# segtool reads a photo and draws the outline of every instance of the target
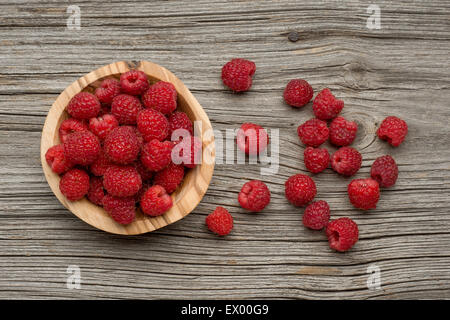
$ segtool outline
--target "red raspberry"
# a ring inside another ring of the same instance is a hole
[[[75,201],[80,199],[84,197],[88,192],[89,188],[89,178],[88,174],[84,171],[80,169],[71,169],[65,173],[60,180],[59,187],[60,191],[67,199],[71,201]]]
[[[188,168],[194,168],[198,164],[202,163],[202,142],[198,137],[194,136],[190,136],[185,138],[180,142],[175,145],[172,154],[172,161],[176,164],[183,164]]]
[[[313,200],[317,192],[316,186],[314,181],[309,176],[302,174],[297,174],[290,177],[285,183],[285,196],[289,202],[296,206],[303,206]]]
[[[101,103],[109,105],[112,103],[113,98],[120,94],[120,85],[119,81],[113,78],[109,78],[104,80],[103,80],[100,86],[95,91],[95,95]]]
[[[340,252],[348,251],[358,240],[359,233],[357,225],[352,219],[345,217],[331,221],[326,228],[326,232],[328,239],[330,248]]]
[[[233,227],[233,218],[229,212],[225,208],[218,206],[213,212],[206,217],[205,221],[207,226],[209,230],[221,236],[228,235],[231,231]]]
[[[142,197],[145,193],[152,185],[150,183],[146,182],[147,183],[144,183],[139,191],[134,197],[136,203],[139,203]]]
[[[102,206],[102,202],[105,195],[105,191],[104,191],[102,178],[96,177],[92,177],[90,180],[90,185],[89,190],[87,194],[87,198],[93,203],[97,205]]]
[[[283,94],[284,99],[286,102],[288,104],[295,107],[302,107],[308,103],[312,99],[313,95],[313,89],[310,84],[306,81],[302,79],[294,79],[289,82],[286,87]]]
[[[136,135],[134,127],[125,126],[121,126],[114,129],[109,133],[105,139],[104,144],[104,151],[106,156],[113,162],[119,164],[128,164],[132,162],[137,159],[140,149],[140,143]]]
[[[394,116],[390,116],[385,118],[381,124],[377,132],[378,137],[383,140],[387,140],[389,144],[395,147],[399,146],[404,140],[408,132],[408,128],[407,123],[403,120]]]
[[[159,171],[166,167],[171,161],[171,155],[173,146],[173,142],[167,141],[161,142],[155,139],[154,139],[144,145],[142,149],[141,156],[141,161],[146,168],[152,171]]]
[[[244,184],[238,196],[238,200],[242,208],[255,212],[261,211],[269,204],[271,195],[269,189],[266,184],[261,181],[257,180],[253,180]]]
[[[354,140],[356,136],[358,126],[356,122],[346,120],[343,116],[338,116],[331,122],[329,130],[330,130],[330,142],[337,146],[347,146],[351,144]]]
[[[115,221],[121,224],[125,225],[130,224],[134,220],[135,216],[135,199],[132,197],[115,197],[110,195],[106,195],[103,199],[103,207],[110,215]]]
[[[146,181],[150,180],[153,176],[153,171],[151,171],[144,166],[140,161],[138,161],[133,164],[140,175],[143,182]]]
[[[250,123],[244,123],[240,128],[237,133],[237,144],[240,150],[245,153],[251,155],[255,155],[259,154],[264,151],[267,147],[269,140],[268,134],[264,128],[256,124]]]
[[[222,79],[224,84],[232,90],[236,92],[240,92],[249,90],[252,84],[252,77],[256,70],[255,63],[251,61],[243,59],[233,59],[224,65],[222,69]]]
[[[46,160],[49,166],[51,167],[52,171],[58,174],[61,174],[67,171],[75,165],[71,163],[71,162],[67,160],[64,154],[64,149],[62,144],[60,144],[52,147],[48,149],[45,155]]]
[[[143,213],[152,216],[159,216],[163,214],[169,210],[172,206],[173,202],[171,197],[162,186],[155,185],[147,189],[147,190],[143,195],[140,200],[140,205]]]
[[[389,187],[395,184],[398,176],[398,168],[396,163],[394,159],[389,155],[385,155],[377,158],[372,165],[371,170],[371,177],[379,183],[381,187]]]
[[[122,92],[126,93],[130,95],[139,95],[143,93],[148,89],[149,85],[148,81],[147,76],[144,72],[137,70],[131,70],[120,75],[120,85]]]
[[[119,126],[119,124],[117,120],[113,115],[109,114],[105,114],[105,115],[97,117],[98,118],[91,118],[89,122],[89,128],[94,134],[98,136],[100,140],[104,140],[110,131],[115,128]]]
[[[168,82],[160,81],[150,86],[148,90],[142,95],[142,102],[146,108],[152,108],[164,114],[170,114],[176,109],[177,105],[177,92],[173,84]]]
[[[329,135],[329,130],[326,122],[318,119],[313,118],[307,121],[301,125],[297,128],[297,132],[300,139],[305,145],[314,147],[318,147],[328,139]]]
[[[184,165],[176,165],[171,162],[167,167],[156,173],[154,180],[154,184],[162,186],[169,194],[173,193],[176,189],[181,183],[183,179],[184,175]]]
[[[379,185],[377,181],[373,179],[367,178],[369,179],[355,179],[350,182],[348,186],[348,193],[350,201],[354,207],[364,210],[375,209],[380,195]]]
[[[101,106],[96,96],[90,93],[86,92],[80,92],[71,99],[67,107],[67,111],[73,118],[80,119],[89,119],[96,116],[100,112]]]
[[[337,172],[345,176],[351,176],[355,174],[360,168],[362,163],[362,157],[360,153],[356,149],[349,147],[342,147],[336,151],[332,156],[331,161],[332,168]]]
[[[96,176],[103,176],[106,171],[109,167],[113,165],[113,164],[106,156],[103,150],[102,150],[96,160],[90,165],[89,169],[92,174]]]
[[[329,120],[335,117],[340,113],[344,106],[344,101],[336,99],[329,89],[325,88],[317,95],[313,102],[313,110],[315,115],[318,119],[325,120]]]
[[[319,173],[325,170],[329,166],[330,160],[330,156],[328,150],[324,148],[317,148],[307,147],[304,151],[304,158],[305,168],[312,173]]]
[[[189,118],[186,113],[179,111],[175,111],[177,112],[172,113],[169,118],[169,132],[168,136],[170,140],[174,131],[179,129],[183,129],[188,131],[190,135],[194,135],[193,128],[193,124],[191,120]]]
[[[165,116],[157,110],[153,109],[145,109],[138,113],[137,120],[137,127],[146,142],[156,139],[162,141],[166,139],[169,133],[169,122]]]
[[[74,118],[71,118],[64,120],[61,124],[59,128],[59,136],[62,143],[64,143],[68,135],[73,133],[76,132],[84,131],[88,131],[88,127],[84,120],[78,120]]]
[[[328,222],[330,218],[330,208],[327,202],[322,200],[318,200],[320,201],[315,201],[308,205],[305,210],[303,216],[303,224],[304,226],[314,230],[320,230],[327,226]]]
[[[103,177],[103,184],[108,193],[114,196],[121,197],[126,197],[135,195],[138,192],[142,185],[142,181],[140,176],[134,166],[110,166],[106,171]]]
[[[138,113],[143,109],[142,105],[140,101],[137,97],[125,94],[120,94],[113,99],[111,106],[111,113],[113,114],[120,124],[135,125]]]
[[[85,166],[90,164],[94,162],[100,154],[101,146],[98,138],[94,134],[89,131],[83,131],[79,132],[76,132],[69,135],[63,145],[64,147],[64,153],[68,161],[77,164]]]

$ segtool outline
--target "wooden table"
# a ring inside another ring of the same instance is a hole
[[[422,1],[235,1],[184,1],[180,2],[138,1],[76,1],[81,10],[81,30],[67,30],[67,1],[0,1],[0,298],[312,298],[346,299],[351,298],[450,298],[450,138],[448,124],[450,113],[450,3],[444,0]],[[215,129],[237,128],[243,122],[256,122],[269,129],[280,128],[280,167],[277,175],[261,177],[259,165],[217,164],[212,182],[206,196],[194,212],[181,221],[150,234],[125,237],[98,231],[76,218],[58,202],[45,181],[39,159],[40,136],[46,113],[58,94],[78,77],[101,66],[119,60],[149,60],[169,68],[189,87],[207,112]],[[377,209],[366,212],[354,209],[348,201],[346,190],[349,179],[340,177],[330,169],[314,177],[318,188],[317,198],[328,201],[332,209],[332,219],[348,215],[360,225],[360,240],[351,251],[341,255],[329,249],[324,233],[307,230],[301,224],[302,210],[288,204],[284,196],[284,181],[291,175],[305,171],[302,145],[296,135],[296,126],[313,116],[311,104],[299,111],[289,107],[282,101],[282,89],[291,78],[306,78],[317,92],[327,86],[346,103],[342,115],[358,122],[359,130],[354,146],[363,154],[363,166],[355,178],[367,177],[374,158],[391,153],[399,165],[400,173],[396,186],[383,191]],[[221,66],[233,57],[249,58],[258,65],[251,92],[236,95],[225,89],[220,79]],[[244,182],[254,178],[264,180],[272,191],[271,205],[259,214],[248,214],[237,204],[237,194]],[[387,115],[396,115],[406,120],[410,129],[406,142],[398,148],[392,148],[374,136],[377,125]],[[235,228],[228,237],[218,238],[206,230],[204,219],[218,204],[227,207],[235,218]],[[381,10],[381,29],[367,29],[368,5],[375,2]],[[67,289],[69,265],[79,266],[81,273],[81,289]],[[369,290],[367,284],[371,270],[380,270],[381,288]],[[291,30],[300,33],[297,43],[287,40]]]

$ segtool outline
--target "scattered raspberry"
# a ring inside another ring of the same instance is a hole
[[[377,158],[372,165],[371,170],[371,177],[377,181],[381,187],[389,187],[395,184],[398,176],[398,168],[396,163],[394,159],[389,155],[385,155]]]
[[[67,107],[67,111],[73,118],[80,119],[89,119],[96,116],[100,112],[101,106],[96,96],[90,93],[86,92],[80,92],[73,97],[70,101]]]
[[[48,149],[45,155],[46,160],[49,166],[51,167],[52,171],[58,174],[61,174],[67,171],[74,166],[71,162],[67,160],[64,154],[64,149],[62,144],[60,144],[52,147]]]
[[[65,173],[60,180],[59,187],[61,192],[67,199],[71,201],[75,201],[80,199],[84,197],[87,193],[89,189],[89,178],[88,174],[84,171],[80,169],[71,169]]]
[[[367,178],[369,179],[356,179],[352,180],[348,186],[348,193],[350,201],[354,207],[364,210],[375,209],[380,195],[379,185],[377,181],[373,179]]]
[[[146,108],[152,108],[164,114],[170,114],[176,109],[177,105],[177,92],[173,84],[168,82],[160,81],[150,86],[148,90],[142,95],[142,102]]]
[[[153,109],[145,109],[138,113],[137,120],[137,127],[139,131],[142,135],[145,141],[150,141],[155,139],[162,141],[168,137],[169,131],[169,122],[165,116],[157,110]]]
[[[115,128],[119,126],[118,120],[111,114],[105,114],[105,115],[97,117],[98,118],[91,118],[89,122],[89,127],[90,131],[94,133],[100,140],[104,140],[110,131]]]
[[[106,156],[113,162],[119,164],[128,164],[132,162],[137,159],[140,149],[140,144],[133,127],[126,126],[122,126],[114,129],[109,133],[105,139],[104,144],[104,151]]]
[[[351,176],[355,174],[360,168],[362,163],[362,157],[360,153],[356,149],[349,147],[342,147],[336,151],[332,156],[331,161],[332,168],[337,172],[345,176]]]
[[[329,89],[325,88],[317,95],[313,102],[313,109],[315,116],[319,119],[323,120],[327,120],[331,119],[335,117],[340,113],[344,106],[344,101],[336,99]]]
[[[243,59],[233,59],[224,65],[222,69],[222,79],[224,84],[232,90],[236,92],[240,92],[249,90],[252,84],[252,77],[256,70],[255,63],[251,61]]]
[[[408,132],[408,128],[407,123],[403,120],[394,116],[390,116],[385,118],[381,124],[377,132],[378,137],[383,140],[387,140],[388,143],[395,147],[399,146],[404,140]]]
[[[135,195],[138,192],[142,185],[142,181],[140,176],[135,167],[130,165],[131,166],[112,166],[107,169],[103,177],[103,184],[108,193],[114,196],[121,197],[126,197]]]
[[[142,149],[141,156],[141,160],[144,166],[148,169],[152,171],[159,171],[166,167],[171,161],[171,155],[173,146],[173,142],[167,141],[161,142],[155,139],[154,139],[144,145]]]
[[[184,177],[184,165],[176,165],[171,162],[167,167],[156,173],[153,184],[162,186],[169,194],[173,193],[176,189],[181,183]]]
[[[289,202],[296,206],[303,206],[313,200],[317,192],[315,182],[309,176],[302,174],[297,174],[290,177],[285,183],[285,195]]]
[[[320,201],[315,201],[308,205],[305,210],[303,216],[303,224],[304,226],[314,230],[320,230],[327,226],[328,222],[330,218],[330,208],[327,202],[322,200],[318,200]]]
[[[66,137],[66,140],[63,145],[64,147],[64,153],[67,160],[73,163],[85,166],[91,164],[96,160],[99,155],[101,148],[100,143],[98,139],[94,134],[89,131],[82,131],[80,132],[76,132],[71,134]]]
[[[264,151],[267,147],[269,140],[268,134],[264,128],[256,124],[250,123],[244,123],[240,128],[237,133],[237,144],[240,150],[250,155],[255,155],[259,154]]]
[[[102,202],[105,195],[105,191],[104,191],[102,178],[96,177],[92,177],[90,180],[90,185],[89,190],[87,194],[88,199],[93,203],[97,205],[102,206]]]
[[[120,94],[113,99],[111,106],[111,113],[113,114],[120,124],[135,125],[138,113],[143,109],[142,105],[140,101],[137,97],[125,94]]]
[[[186,113],[179,111],[175,111],[177,112],[172,113],[169,118],[169,132],[168,136],[170,140],[172,138],[172,134],[175,130],[182,129],[183,129],[188,131],[190,135],[194,135],[193,128],[193,124],[191,120],[189,118]]]
[[[119,81],[113,78],[109,78],[102,81],[101,85],[95,91],[95,95],[102,104],[105,104],[110,105],[112,102],[113,98],[120,94],[120,85]]]
[[[64,120],[61,124],[59,128],[59,136],[62,143],[64,143],[68,135],[74,133],[74,132],[87,131],[88,127],[85,121],[83,120],[79,120],[74,118],[71,118]]]
[[[326,233],[329,241],[329,246],[333,249],[342,252],[349,250],[358,240],[359,233],[357,224],[350,218],[344,217],[331,221],[328,225],[326,229]]]
[[[113,165],[113,164],[106,156],[103,150],[102,149],[96,160],[90,165],[89,169],[92,174],[96,176],[103,176],[106,171],[109,167]]]
[[[295,107],[301,107],[305,105],[312,99],[313,95],[313,89],[310,84],[306,81],[302,79],[294,79],[289,82],[286,87],[283,94],[284,99],[286,102],[288,104]]]
[[[150,180],[153,176],[153,171],[152,171],[148,169],[139,161],[138,161],[133,164],[140,175],[143,182],[146,181]]]
[[[266,184],[261,181],[257,180],[253,180],[244,184],[238,196],[238,200],[242,208],[255,212],[261,211],[269,204],[271,195],[269,189]]]
[[[180,142],[174,145],[172,156],[172,161],[177,164],[183,164],[188,168],[194,168],[196,165],[201,163],[202,159],[202,142],[198,137],[194,136],[190,136],[185,138]]]
[[[325,170],[329,166],[330,160],[330,156],[328,150],[324,148],[319,148],[307,147],[304,151],[304,162],[306,169],[312,173],[319,173]]]
[[[233,218],[229,212],[225,208],[218,206],[212,213],[207,216],[205,221],[207,226],[209,230],[221,236],[224,236],[230,233],[233,227]]]
[[[343,116],[338,116],[331,122],[329,130],[330,130],[330,142],[337,146],[347,146],[351,144],[354,140],[356,136],[358,126],[356,122],[346,120]]]
[[[152,216],[158,216],[163,214],[169,210],[172,206],[173,202],[171,197],[162,186],[154,185],[148,189],[143,195],[140,200],[140,205],[143,213]]]
[[[139,95],[143,93],[148,89],[149,85],[148,81],[147,76],[144,72],[137,70],[131,70],[122,74],[120,77],[120,86],[122,91],[130,95]]]
[[[300,139],[305,145],[314,147],[318,147],[328,139],[329,135],[329,130],[326,122],[318,119],[313,118],[307,121],[301,125],[297,128],[297,132]]]
[[[130,224],[134,220],[135,216],[135,199],[132,197],[115,197],[111,195],[106,195],[103,199],[103,207],[110,215],[115,221],[121,224],[125,225]]]

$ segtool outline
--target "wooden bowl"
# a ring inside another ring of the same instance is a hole
[[[97,228],[115,234],[135,235],[152,231],[178,221],[190,213],[200,202],[206,192],[213,174],[214,166],[214,139],[211,124],[204,110],[186,86],[176,76],[166,69],[154,63],[144,61],[134,64],[121,61],[102,67],[80,78],[64,90],[58,97],[49,111],[43,128],[41,142],[41,160],[46,179],[53,192],[62,204],[80,219]],[[65,108],[73,96],[82,91],[93,92],[100,84],[103,79],[111,77],[119,78],[121,74],[133,68],[140,70],[147,74],[151,83],[161,80],[171,82],[175,87],[178,93],[178,110],[184,111],[192,121],[201,121],[200,136],[203,146],[202,163],[187,171],[182,184],[172,195],[173,207],[162,216],[152,217],[145,215],[138,208],[135,220],[130,224],[125,226],[115,222],[104,209],[93,204],[85,198],[73,202],[66,199],[59,189],[60,177],[50,169],[45,159],[45,153],[52,146],[60,143],[58,129],[62,121],[68,118]]]

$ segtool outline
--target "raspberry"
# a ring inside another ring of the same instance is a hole
[[[168,136],[170,140],[174,131],[179,129],[183,129],[188,131],[190,135],[194,135],[193,128],[193,124],[185,112],[177,111],[173,113],[172,113],[169,118],[169,132]]]
[[[119,124],[117,120],[113,115],[109,114],[105,114],[105,115],[97,117],[98,118],[91,118],[89,122],[89,127],[90,131],[94,133],[100,140],[104,140],[110,131],[115,128],[119,126]]]
[[[89,169],[92,174],[96,176],[103,176],[107,169],[113,164],[106,156],[104,152],[105,151],[101,151],[99,155],[95,161],[90,165]]]
[[[301,125],[297,128],[297,132],[300,139],[305,145],[314,147],[318,147],[328,139],[329,135],[329,130],[326,122],[318,119],[313,118],[307,121]]]
[[[249,90],[252,84],[252,77],[256,70],[255,63],[251,61],[243,59],[233,59],[224,65],[222,69],[222,76],[223,83],[233,91],[240,92]]]
[[[169,210],[172,206],[173,202],[171,197],[162,186],[156,185],[148,188],[142,196],[140,200],[140,205],[143,213],[152,216],[158,216],[163,214]]]
[[[113,78],[109,78],[102,81],[101,85],[95,91],[95,95],[102,104],[106,104],[109,105],[111,104],[114,97],[120,94],[120,85],[119,81]]]
[[[154,180],[154,184],[162,186],[169,194],[173,193],[183,180],[184,174],[184,166],[180,165],[176,165],[171,162],[167,167],[156,173]]]
[[[367,178],[369,179],[355,179],[350,182],[348,186],[348,193],[350,201],[354,207],[364,210],[375,209],[380,195],[379,185],[377,181],[373,179]]]
[[[137,70],[131,70],[124,73],[120,76],[120,85],[122,92],[126,93],[130,95],[139,95],[143,93],[148,89],[149,85],[148,81],[147,76],[144,72]]]
[[[328,150],[324,148],[317,148],[307,147],[304,151],[304,162],[306,169],[312,173],[319,173],[325,170],[329,166],[330,160],[330,156]]]
[[[68,161],[77,164],[85,166],[91,164],[96,160],[100,153],[101,147],[99,140],[94,134],[89,131],[82,131],[73,133],[67,136],[66,140],[63,145],[64,147],[64,153]]]
[[[60,141],[64,143],[68,135],[73,133],[76,132],[84,131],[88,131],[88,127],[84,120],[78,120],[74,118],[71,118],[64,120],[61,124],[59,128],[59,133]]]
[[[309,83],[302,79],[294,79],[289,82],[286,87],[283,94],[284,99],[286,102],[288,104],[295,107],[302,107],[308,103],[312,99],[313,95],[313,90]]]
[[[357,126],[356,122],[346,120],[343,116],[338,116],[331,122],[329,130],[330,130],[330,142],[337,146],[347,146],[351,144],[354,140],[356,136],[358,126]]]
[[[111,113],[113,114],[120,124],[132,125],[136,125],[136,119],[139,112],[143,108],[140,100],[136,97],[130,95],[124,94],[120,94],[113,99],[111,106]]]
[[[389,155],[385,155],[377,158],[372,165],[371,170],[371,177],[377,181],[381,187],[389,187],[395,184],[398,176],[398,168],[396,163],[394,159]]]
[[[146,142],[156,139],[162,141],[166,139],[169,133],[169,122],[165,116],[157,110],[153,109],[145,109],[138,113],[137,120],[137,127]]]
[[[378,137],[383,140],[387,140],[388,143],[395,147],[399,146],[404,140],[408,132],[408,128],[407,123],[403,120],[394,116],[390,116],[385,118],[381,124],[377,132]]]
[[[345,217],[331,221],[326,228],[326,234],[328,238],[330,248],[340,252],[348,251],[358,240],[359,233],[357,225],[352,219]]]
[[[304,212],[302,221],[304,226],[314,230],[320,230],[327,226],[328,222],[330,218],[330,208],[327,202],[322,200],[312,202],[312,203],[307,206]]]
[[[202,159],[202,142],[198,137],[194,136],[190,136],[185,138],[180,142],[174,146],[172,153],[172,161],[177,164],[183,164],[188,168],[194,168],[196,165],[201,163]]]
[[[221,236],[224,236],[230,233],[233,227],[233,218],[229,212],[225,208],[218,206],[213,212],[206,217],[205,221],[207,226],[209,230]]]
[[[238,196],[238,200],[242,208],[255,212],[261,211],[269,204],[271,195],[269,189],[266,184],[261,181],[257,180],[253,180],[244,184]]]
[[[132,162],[137,159],[140,149],[140,144],[133,127],[126,126],[122,126],[114,129],[109,133],[105,139],[104,144],[104,151],[106,156],[113,162],[119,164],[128,164]]]
[[[335,117],[340,113],[344,106],[344,101],[336,99],[329,89],[325,88],[317,95],[313,102],[313,109],[315,116],[319,119],[323,120],[327,120],[331,119]]]
[[[173,146],[173,142],[167,141],[161,142],[155,139],[154,139],[144,145],[142,149],[141,156],[141,160],[144,166],[148,169],[152,171],[159,171],[166,167],[171,161],[171,155]]]
[[[336,151],[332,156],[331,161],[332,168],[337,172],[345,176],[351,176],[355,174],[360,168],[362,163],[362,157],[360,153],[356,149],[349,147],[342,147]]]
[[[138,161],[134,163],[134,165],[137,171],[140,175],[143,182],[146,181],[150,180],[153,176],[153,172],[149,170],[139,161]]]
[[[110,215],[115,221],[121,224],[125,225],[129,224],[134,220],[135,216],[135,199],[132,197],[115,197],[110,195],[106,195],[103,199],[102,204],[103,202],[103,207]]]
[[[101,106],[96,96],[90,93],[86,92],[80,92],[71,99],[67,107],[67,111],[73,118],[80,119],[89,119],[96,116],[100,112]]]
[[[237,144],[240,150],[250,155],[255,155],[259,154],[264,151],[267,147],[269,140],[268,135],[265,129],[257,124],[249,123],[244,123],[240,128],[237,133]]]
[[[147,91],[142,95],[142,102],[146,108],[153,108],[158,111],[164,114],[170,114],[176,109],[177,105],[177,92],[173,84],[168,82],[160,81],[149,87]]]
[[[290,177],[285,183],[285,196],[289,202],[296,206],[303,206],[313,200],[317,192],[316,186],[314,181],[309,176],[302,174],[297,174]]]
[[[74,166],[71,162],[67,160],[64,154],[64,149],[62,144],[60,144],[52,147],[48,149],[45,155],[46,160],[49,166],[51,167],[52,171],[58,174],[61,174],[67,171]]]
[[[90,185],[89,190],[87,194],[87,198],[93,203],[97,205],[102,206],[102,202],[105,195],[105,192],[103,186],[103,182],[101,178],[97,177],[92,177],[90,180]]]
[[[89,178],[88,174],[84,171],[80,169],[71,169],[65,173],[60,180],[59,187],[60,191],[67,199],[71,201],[75,201],[80,199],[84,197],[88,192],[89,188]]]
[[[126,197],[135,195],[138,192],[142,185],[142,181],[140,176],[134,166],[110,166],[106,171],[103,177],[103,184],[108,193],[114,196],[121,197]]]

